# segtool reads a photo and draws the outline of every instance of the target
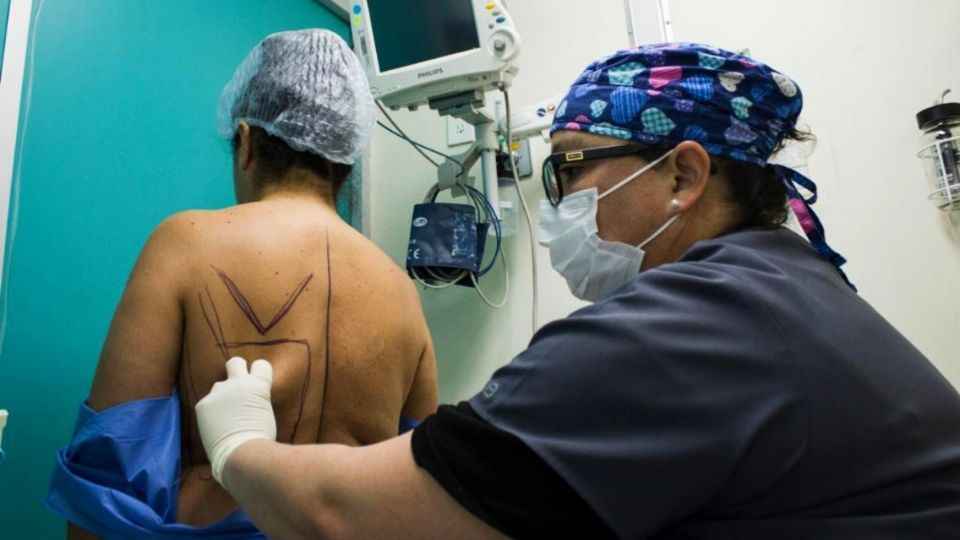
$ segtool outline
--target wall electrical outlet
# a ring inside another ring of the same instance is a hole
[[[448,127],[448,146],[452,146],[473,143],[476,139],[474,126],[458,118],[451,117],[447,117]]]

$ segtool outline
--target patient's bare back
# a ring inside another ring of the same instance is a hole
[[[194,298],[185,299],[185,332],[179,384],[185,417],[193,418],[193,407],[225,373],[224,362],[234,356],[269,359],[274,368],[273,402],[278,422],[278,440],[295,444],[331,442],[353,445],[375,443],[396,435],[403,409],[415,381],[422,357],[432,355],[416,294],[405,275],[385,255],[347,225],[314,207],[291,201],[268,201],[197,216],[193,224],[203,248],[192,253]],[[184,422],[184,464],[186,469],[207,464],[194,422]]]
[[[416,295],[403,273],[368,241],[340,221],[295,204],[270,202],[246,205],[198,217],[194,224],[205,247],[194,254],[193,297],[185,299],[185,328],[180,387],[183,404],[191,406],[225,375],[224,362],[234,356],[269,359],[275,370],[273,400],[278,419],[278,440],[294,443],[336,442],[367,445],[396,434],[399,416],[428,342]]]
[[[176,248],[165,253],[178,259],[175,263],[166,263],[162,279],[137,274],[150,273],[139,261],[111,329],[91,397],[91,406],[97,409],[140,396],[104,390],[111,380],[125,378],[121,371],[139,368],[111,357],[129,352],[129,346],[115,341],[137,342],[140,337],[122,329],[124,309],[136,312],[130,289],[137,279],[169,284],[169,291],[154,291],[154,295],[177,294],[180,308],[180,351],[173,359],[172,384],[180,391],[182,430],[182,474],[178,522],[204,526],[224,517],[237,508],[231,499],[210,477],[209,466],[196,427],[194,407],[225,374],[224,362],[233,356],[270,361],[275,371],[272,398],[277,420],[279,441],[295,444],[338,443],[353,445],[372,444],[396,435],[401,415],[420,420],[436,408],[436,380],[433,351],[416,292],[403,272],[380,250],[315,200],[273,199],[211,212],[188,212],[171,219]],[[165,386],[148,384],[125,392],[150,395]],[[154,366],[143,366],[148,377]]]

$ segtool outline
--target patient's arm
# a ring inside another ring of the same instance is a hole
[[[403,417],[417,421],[421,421],[436,411],[438,404],[438,387],[435,356],[432,341],[427,332],[427,340],[417,368],[415,378],[401,413]]]
[[[102,538],[70,523],[68,523],[67,534],[67,540],[99,540]]]
[[[178,218],[174,217],[161,224],[150,238],[136,263],[116,312],[102,352],[88,403],[91,408],[98,411],[133,400],[169,395],[173,390],[177,374],[182,333],[182,323],[178,287],[178,268],[184,240]],[[73,524],[68,524],[67,540],[97,540],[99,537]]]
[[[91,408],[98,411],[133,400],[170,395],[175,386],[181,351],[183,320],[180,299],[181,268],[188,241],[182,222],[183,217],[173,216],[157,227],[141,254],[131,274],[126,289],[118,306],[100,358],[88,403]]]

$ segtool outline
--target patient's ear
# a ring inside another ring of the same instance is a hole
[[[254,192],[252,179],[256,160],[253,150],[252,138],[254,135],[249,125],[244,121],[240,121],[237,128],[237,133],[233,147],[233,171],[235,196],[238,203],[242,204],[254,200]]]
[[[254,156],[251,137],[252,133],[249,124],[245,121],[241,120],[238,125],[237,130],[237,135],[239,138],[239,143],[236,148],[235,159],[238,169],[246,171],[252,168],[254,160]]]

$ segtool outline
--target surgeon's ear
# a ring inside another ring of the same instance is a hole
[[[253,149],[252,151],[251,130],[249,124],[245,121],[241,120],[238,124],[237,131],[237,135],[239,138],[239,144],[237,145],[235,158],[237,167],[241,170],[247,171],[252,167],[254,159]]]
[[[710,180],[711,159],[709,155],[701,145],[694,141],[684,141],[677,146],[670,158],[671,169],[675,176],[673,199],[679,203],[675,208],[680,213],[685,212],[702,197]]]

